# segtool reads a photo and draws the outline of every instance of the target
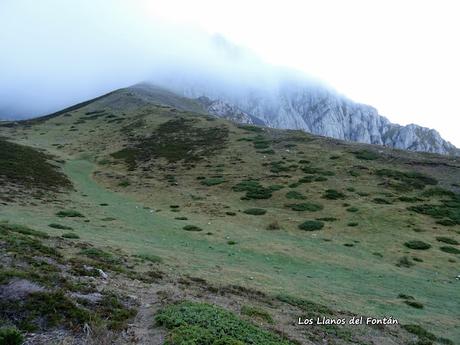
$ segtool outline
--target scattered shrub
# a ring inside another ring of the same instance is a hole
[[[329,190],[326,190],[323,196],[323,198],[333,200],[341,199],[345,199],[345,195],[342,193],[336,190],[332,189],[327,189]]]
[[[416,301],[410,300],[405,300],[404,303],[414,308],[419,309],[423,309],[424,307],[425,306],[421,303]]]
[[[231,216],[236,216],[236,213],[231,211],[227,211],[226,214],[226,215]]]
[[[369,150],[364,149],[362,150],[361,150],[353,152],[356,158],[363,160],[375,160],[379,158],[381,156],[377,153]]]
[[[80,238],[77,234],[73,233],[65,233],[61,235],[61,237],[69,239],[78,239]]]
[[[24,338],[20,331],[13,327],[4,327],[0,328],[0,345],[22,345],[24,341]]]
[[[276,221],[274,221],[269,224],[268,224],[266,229],[269,230],[279,230],[281,228],[278,222],[278,221],[274,220]]]
[[[456,240],[449,237],[442,236],[438,236],[437,238],[436,236],[436,240],[447,244],[454,245],[459,245],[459,242]]]
[[[126,187],[132,184],[127,180],[123,180],[119,182],[118,185],[118,186],[122,187]]]
[[[56,213],[57,216],[60,217],[83,217],[85,216],[81,213],[77,211],[73,210],[64,210]]]
[[[432,340],[432,341],[436,340],[436,336],[433,334],[425,330],[425,329],[418,325],[409,324],[407,325],[402,325],[402,329],[403,328],[408,332],[416,335],[421,339],[425,339]]]
[[[318,204],[314,203],[299,203],[295,204],[286,204],[285,206],[289,208],[294,211],[309,211],[313,212],[322,210],[324,208],[323,205]]]
[[[194,232],[198,232],[202,231],[202,228],[199,227],[194,225],[187,225],[183,227],[183,230]]]
[[[209,178],[204,180],[203,181],[202,179],[201,184],[207,186],[212,186],[221,184],[227,181],[223,178]]]
[[[359,211],[359,209],[355,207],[350,207],[346,209],[348,212],[354,213]]]
[[[233,245],[237,244],[237,242],[232,240],[228,241],[227,242],[228,245]]]
[[[411,262],[407,256],[403,256],[405,257],[400,258],[397,263],[396,266],[400,267],[404,267],[409,268],[415,265],[412,261]]]
[[[195,344],[205,344],[240,345],[244,344],[261,345],[288,345],[292,343],[264,330],[246,321],[240,319],[232,313],[220,307],[208,304],[185,301],[180,303],[166,307],[157,314],[155,319],[158,324],[165,327],[170,330],[169,343],[178,345]]]
[[[164,260],[160,257],[156,255],[150,254],[138,254],[140,255],[136,255],[136,257],[140,258],[140,259],[154,263],[162,263],[163,261]]]
[[[426,250],[431,248],[431,245],[422,241],[418,240],[410,240],[412,241],[405,242],[404,245],[408,248],[416,250]]]
[[[375,198],[374,197],[373,202],[377,204],[387,205],[392,204],[392,202],[386,199],[382,198]]]
[[[242,211],[245,213],[251,215],[262,215],[266,214],[267,211],[265,209],[257,208],[252,208]]]
[[[315,231],[320,230],[324,227],[324,223],[320,221],[314,220],[308,220],[298,225],[298,228],[305,231]]]
[[[355,227],[359,225],[359,223],[357,222],[350,222],[346,224],[348,225],[347,226],[351,227]]]
[[[276,189],[267,188],[262,186],[258,181],[251,180],[247,180],[241,182],[231,188],[235,191],[238,192],[246,191],[245,199],[268,199],[272,197],[272,192]]]
[[[257,307],[249,306],[244,305],[241,309],[241,314],[263,320],[268,323],[272,324],[273,323],[273,319],[270,314],[266,311],[262,309]]]
[[[395,170],[387,169],[381,169],[376,171],[376,175],[383,177],[387,177],[393,181],[390,186],[397,190],[402,191],[409,191],[415,189],[422,189],[429,185],[435,185],[439,182],[437,180],[431,177],[418,172],[413,171],[409,172],[404,172]]]
[[[460,250],[454,247],[448,246],[447,246],[440,247],[440,250],[446,252],[446,253],[455,254],[460,254]]]
[[[333,222],[338,220],[337,218],[333,217],[324,217],[322,218],[317,218],[316,220],[320,221],[329,222]]]
[[[48,225],[49,227],[57,229],[66,230],[73,230],[73,228],[68,226],[63,225],[55,223],[52,223]]]
[[[188,220],[188,218],[184,216],[178,216],[180,217],[175,217],[176,220]]]

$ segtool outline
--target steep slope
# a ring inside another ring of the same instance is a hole
[[[255,304],[274,318],[275,324],[254,319],[262,328],[284,334],[302,344],[338,343],[405,344],[418,341],[443,344],[460,339],[456,318],[458,311],[458,247],[460,227],[460,158],[339,141],[296,131],[237,124],[215,116],[183,109],[196,105],[197,101],[161,91],[162,101],[140,87],[117,90],[100,98],[50,117],[0,126],[0,136],[33,148],[45,150],[62,161],[63,171],[75,189],[48,201],[35,196],[19,201],[6,201],[1,210],[1,220],[18,223],[54,236],[64,235],[62,226],[69,227],[78,237],[68,247],[73,257],[87,257],[96,260],[92,265],[108,265],[110,279],[103,289],[128,286],[129,293],[138,297],[150,331],[157,307],[185,298],[217,304],[244,316],[242,306]],[[393,316],[403,325],[392,328],[384,326],[343,327],[335,325],[294,326],[300,317],[337,316],[350,317],[355,314],[376,317]],[[161,315],[172,313],[181,318],[203,316],[191,329],[202,335],[202,320],[208,318],[210,307],[182,304],[181,310],[167,308]],[[136,261],[140,256],[162,261],[163,280],[137,271]],[[177,337],[191,335],[170,325],[177,319],[163,324]],[[137,282],[141,277],[155,281],[150,288]],[[25,238],[10,246],[31,244]],[[252,315],[267,315],[262,312],[248,311]],[[13,230],[7,229],[4,235],[7,239]]]

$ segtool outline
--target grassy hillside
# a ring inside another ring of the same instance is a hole
[[[35,192],[20,198],[3,198],[0,220],[31,227],[52,236],[60,236],[66,231],[48,225],[55,224],[70,228],[78,237],[73,243],[88,243],[99,248],[120,249],[128,256],[159,257],[166,272],[194,277],[197,281],[219,286],[237,286],[269,296],[290,296],[285,306],[267,304],[277,321],[275,327],[263,322],[265,329],[283,330],[280,315],[287,316],[287,338],[306,344],[325,338],[332,343],[400,344],[414,341],[450,342],[459,340],[458,264],[460,249],[460,161],[456,158],[386,149],[382,147],[348,143],[302,133],[239,125],[202,114],[194,102],[163,91],[135,88],[120,90],[88,103],[40,120],[6,124],[0,127],[1,145],[15,148],[9,160],[26,168],[30,159],[14,160],[23,156],[20,150],[44,150],[36,158],[45,169],[39,180],[55,196],[46,198]],[[346,327],[348,338],[336,329],[326,334],[313,327],[291,326],[303,312],[296,311],[303,300],[313,301],[337,313],[343,311],[374,317],[392,316],[405,325],[421,325],[427,334],[414,326],[382,330],[380,335],[372,334],[374,328]],[[182,344],[180,339],[187,336],[208,337],[199,320],[191,331],[171,321],[177,310],[164,310],[163,326],[172,329],[172,344]],[[28,191],[30,178],[15,180],[1,164],[1,179]],[[201,299],[228,308],[228,303],[211,298],[212,292],[206,291]],[[34,174],[40,170],[24,169],[24,174]],[[200,307],[196,313],[208,313],[208,307]],[[50,159],[58,160],[62,167],[50,163]],[[183,312],[196,306],[185,304]],[[287,314],[283,308],[295,308]],[[253,327],[237,323],[239,328]]]

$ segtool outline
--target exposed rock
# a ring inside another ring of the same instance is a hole
[[[24,279],[14,279],[7,284],[0,286],[0,299],[13,300],[19,300],[24,298],[30,294],[38,292],[42,292],[46,290],[37,284],[28,280]]]
[[[221,100],[212,100],[206,96],[202,96],[196,99],[205,109],[209,114],[224,118],[231,121],[238,123],[256,125],[265,125],[264,121],[254,116],[248,114],[243,111],[236,106]]]
[[[412,124],[404,126],[391,123],[388,119],[380,115],[376,109],[368,105],[356,103],[322,85],[300,78],[281,78],[280,81],[267,85],[257,86],[245,86],[231,85],[223,88],[220,83],[192,82],[188,83],[183,80],[165,86],[184,96],[197,99],[209,113],[243,123],[260,124],[253,121],[258,118],[269,127],[284,129],[299,129],[314,134],[355,142],[383,145],[395,148],[444,154],[454,154],[459,155],[460,151],[453,145],[443,139],[437,131]]]

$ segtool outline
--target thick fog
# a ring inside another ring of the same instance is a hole
[[[246,49],[234,45],[221,36],[213,36],[191,27],[170,24],[143,13],[141,6],[136,6],[136,1],[107,1],[83,0],[76,2],[54,0],[28,1],[5,0],[0,3],[0,118],[21,118],[45,114],[116,89],[142,81],[152,81],[163,84],[178,82],[183,78],[230,85],[237,83],[240,87],[247,84],[269,85],[277,79],[275,70],[262,62]]]

